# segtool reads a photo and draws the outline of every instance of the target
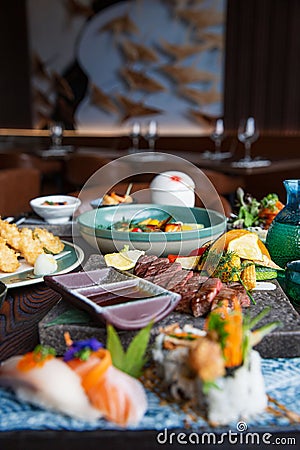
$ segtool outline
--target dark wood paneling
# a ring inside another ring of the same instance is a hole
[[[300,0],[228,0],[225,76],[225,116],[228,127],[232,129],[236,128],[240,119],[254,114],[262,130],[275,131],[286,133],[300,131],[300,61],[299,57],[300,45],[299,33],[300,27]]]
[[[11,127],[32,128],[31,116],[30,81],[28,48],[27,39],[26,4],[25,0],[13,0],[15,1],[0,0],[0,47],[1,65],[0,88],[0,127]]]

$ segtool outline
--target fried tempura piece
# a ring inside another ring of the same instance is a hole
[[[39,228],[35,228],[33,232],[33,237],[38,240],[42,245],[43,248],[47,251],[53,254],[57,254],[64,250],[64,245],[62,241],[61,241],[59,237],[55,236],[50,232],[48,230]]]
[[[6,241],[9,246],[16,250],[19,250],[20,238],[20,232],[16,225],[15,224],[11,224],[7,222],[0,219],[0,236]]]
[[[34,239],[32,230],[27,228],[23,228],[20,233],[20,242],[19,249],[21,253],[21,256],[23,256],[29,264],[34,265],[36,259],[39,255],[44,253],[44,246],[39,239]]]
[[[189,363],[192,368],[198,375],[203,381],[211,381],[219,377],[224,376],[225,372],[224,359],[222,353],[221,347],[219,343],[205,337],[202,337],[196,341],[190,350],[189,355]]]
[[[6,245],[6,241],[1,236],[0,238],[0,270],[7,273],[13,272],[19,268],[20,264],[18,260],[18,256],[15,251]]]

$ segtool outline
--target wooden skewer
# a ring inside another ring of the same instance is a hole
[[[133,183],[130,183],[127,188],[125,195],[126,196],[130,195],[131,189],[132,191]]]
[[[272,397],[271,398],[268,394],[268,398],[269,402],[271,402],[278,408],[277,412],[280,413],[282,414],[280,415],[287,417],[291,422],[300,423],[300,416],[296,413],[288,409],[282,404]]]

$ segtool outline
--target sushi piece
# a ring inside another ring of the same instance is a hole
[[[158,368],[159,375],[174,398],[190,400],[196,408],[203,410],[209,422],[213,425],[225,425],[235,421],[250,419],[263,412],[267,406],[267,397],[261,367],[261,359],[259,353],[252,349],[264,336],[278,326],[278,321],[251,332],[251,328],[268,312],[268,308],[251,320],[243,317],[240,304],[237,300],[233,307],[224,300],[206,319],[204,331],[186,325],[183,329],[177,326],[164,328],[156,338],[153,353],[153,358]]]
[[[1,364],[0,369],[0,385],[11,388],[19,399],[43,408],[59,412],[74,418],[89,421],[93,421],[101,417],[101,413],[91,405],[85,392],[81,384],[81,379],[65,362],[55,357],[55,352],[47,347],[38,346],[33,352],[28,353],[23,356],[13,356]]]
[[[106,419],[122,427],[133,426],[137,425],[144,415],[147,409],[147,398],[142,384],[136,379],[113,366],[110,353],[107,349],[102,348],[101,344],[95,339],[89,339],[89,340],[72,343],[69,349],[65,354],[64,359],[72,370],[81,378],[83,386],[92,405],[99,410]]]

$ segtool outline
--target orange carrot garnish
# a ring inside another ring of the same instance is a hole
[[[72,346],[73,342],[73,341],[70,336],[70,334],[68,331],[64,333],[64,336],[65,342],[67,346],[68,347]]]

